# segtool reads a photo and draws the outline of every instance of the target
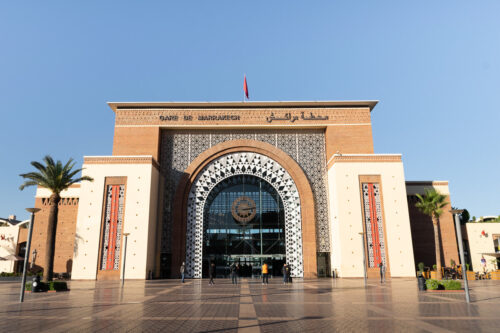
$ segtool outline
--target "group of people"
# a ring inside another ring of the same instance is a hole
[[[247,274],[243,275],[246,271],[239,263],[232,263],[229,267],[230,277],[231,275],[232,284],[238,284],[238,277],[242,275],[243,276],[252,276]],[[284,264],[281,270],[283,277],[283,284],[287,284],[292,282],[291,271],[290,266],[285,263]],[[262,284],[266,286],[269,282],[269,266],[265,261],[262,267],[261,271],[262,279]],[[211,261],[209,265],[209,285],[213,285],[215,284],[214,280],[216,276],[216,267],[215,262]],[[185,281],[185,262],[183,262],[180,268],[181,280],[183,284]],[[253,266],[249,265],[250,269]]]

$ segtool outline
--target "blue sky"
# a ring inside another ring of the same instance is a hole
[[[34,189],[17,190],[22,181],[18,174],[31,171],[30,161],[42,159],[46,153],[64,161],[72,157],[80,164],[84,155],[111,155],[115,114],[106,105],[106,101],[224,101],[241,100],[243,72],[247,74],[251,100],[381,100],[372,113],[375,148],[376,153],[402,153],[407,180],[450,180],[452,205],[468,209],[472,215],[500,215],[500,140],[499,136],[500,38],[500,1],[185,1],[181,2],[153,1],[5,1],[0,4],[0,154],[0,217],[14,214],[26,219],[24,208],[34,206]]]

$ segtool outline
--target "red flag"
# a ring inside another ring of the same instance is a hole
[[[246,76],[245,74],[244,78],[244,82],[243,87],[246,98],[249,99],[249,95],[247,83]]]

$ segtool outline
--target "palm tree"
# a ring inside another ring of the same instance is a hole
[[[443,212],[443,208],[449,203],[445,201],[446,199],[446,195],[442,195],[434,189],[425,189],[425,195],[416,194],[419,201],[414,205],[423,213],[431,217],[433,222],[435,243],[436,259],[436,271],[437,279],[442,280],[441,263],[440,240],[439,237],[439,218]]]
[[[22,174],[20,176],[27,180],[19,187],[20,191],[29,186],[39,186],[49,189],[52,193],[49,199],[49,213],[45,251],[43,281],[51,281],[53,276],[54,253],[58,214],[58,204],[61,200],[60,193],[74,184],[81,181],[93,181],[92,177],[86,176],[74,178],[82,169],[73,170],[75,163],[71,158],[64,166],[61,161],[54,162],[51,156],[48,155],[43,158],[45,165],[33,160],[30,164],[39,171]]]

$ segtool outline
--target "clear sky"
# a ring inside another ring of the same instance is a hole
[[[80,166],[84,155],[110,155],[112,150],[114,116],[106,101],[241,101],[243,74],[247,74],[251,100],[275,101],[296,100],[381,100],[372,113],[375,153],[402,153],[407,180],[450,180],[452,205],[469,209],[471,215],[500,215],[500,103],[500,1],[224,1],[4,1],[0,3],[0,217],[15,213],[21,218],[28,218],[24,208],[34,206],[34,189],[17,190],[22,181],[18,174],[33,170],[28,162],[41,159],[47,154],[64,161],[73,156]]]

